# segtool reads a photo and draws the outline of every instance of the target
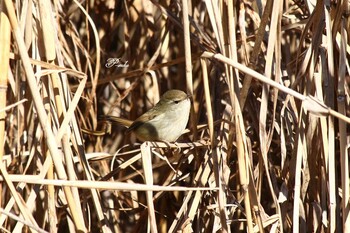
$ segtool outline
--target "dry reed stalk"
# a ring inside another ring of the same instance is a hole
[[[249,67],[253,69],[257,66],[258,57],[260,53],[261,49],[261,44],[262,44],[266,26],[268,22],[269,16],[271,13],[273,0],[267,0],[261,20],[256,37],[256,38],[253,50],[250,56]],[[240,105],[243,107],[245,104],[249,89],[252,79],[252,77],[247,74],[245,74],[243,85],[241,91],[240,102],[241,100]]]
[[[0,158],[3,162],[4,152],[4,147],[3,143],[5,140],[5,118],[6,114],[4,110],[5,109],[6,105],[6,100],[7,80],[9,64],[10,46],[10,40],[11,34],[9,21],[6,15],[4,3],[1,1],[0,10],[0,43],[2,47],[0,51],[0,60],[2,61],[0,65],[0,95],[1,99],[0,104],[0,108],[4,111],[1,111],[0,116],[0,140],[1,144],[0,153]],[[3,198],[1,195],[0,200],[1,207],[3,202]],[[0,184],[0,193],[3,189],[3,184]]]
[[[143,164],[144,176],[146,185],[151,186],[153,185],[153,180],[152,163],[151,152],[151,148],[148,142],[144,142],[141,146],[142,166]],[[153,193],[152,191],[148,191],[146,192],[147,200],[147,207],[149,216],[148,227],[152,233],[157,233],[157,223],[155,215],[155,211],[153,201]]]
[[[348,140],[347,141],[346,123],[343,121],[339,121],[340,152],[341,170],[341,178],[342,196],[343,226],[344,232],[350,231],[350,211],[348,207],[350,200],[350,180],[349,173],[350,175],[349,164],[349,154],[347,149],[350,148],[347,146]],[[340,113],[344,115],[346,114],[345,97],[345,84],[346,66],[350,64],[346,64],[347,59],[346,48],[348,41],[348,37],[346,29],[347,22],[343,18],[340,25],[341,41],[339,52],[339,68],[338,73],[337,102],[339,114]],[[349,10],[347,2],[342,5]]]
[[[1,46],[0,55],[0,60],[2,61],[0,64],[0,100],[1,98],[0,105],[0,109],[4,109],[6,106],[6,102],[7,80],[8,73],[9,67],[10,47],[11,43],[10,39],[11,35],[10,23],[6,15],[4,3],[2,1],[0,8],[1,9],[0,16],[0,42]],[[0,143],[4,142],[5,134],[5,119],[4,119],[6,115],[5,111],[0,111]],[[2,160],[4,153],[4,148],[5,147],[1,146],[0,151],[0,159]]]
[[[5,122],[6,112],[4,111],[6,107],[6,103],[7,97],[6,99],[7,86],[8,86],[7,82],[7,78],[9,71],[9,62],[10,50],[11,40],[10,42],[11,34],[11,30],[9,20],[6,15],[4,3],[1,1],[0,8],[0,44],[2,45],[0,51],[0,97],[1,98],[0,105],[1,112],[0,113],[0,142],[1,146],[0,151],[0,158],[2,162],[4,155],[5,137],[6,134],[5,129]],[[3,202],[3,198],[1,195],[0,200],[1,207]],[[0,193],[2,193],[3,188],[1,183],[0,186]]]

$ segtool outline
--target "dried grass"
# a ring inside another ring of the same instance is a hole
[[[350,7],[348,1],[231,1],[157,1],[153,0],[117,1],[30,1],[15,1],[5,0],[1,2],[0,31],[0,141],[3,145],[0,150],[1,167],[0,226],[3,232],[229,232],[350,232],[349,135],[349,107]],[[154,142],[136,143],[135,135],[125,135],[123,127],[99,121],[99,116],[107,114],[134,120],[158,101],[161,94],[169,89],[180,89],[189,92],[193,97],[189,130],[177,144]],[[100,136],[82,133],[82,129],[99,132]]]

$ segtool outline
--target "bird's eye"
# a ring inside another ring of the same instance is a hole
[[[181,101],[179,100],[174,100],[174,103],[177,104]]]

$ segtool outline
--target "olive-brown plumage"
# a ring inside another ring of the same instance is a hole
[[[186,127],[189,118],[190,108],[190,101],[189,97],[185,92],[178,90],[169,90],[161,96],[160,101],[152,108],[139,117],[131,124],[127,130],[127,132],[134,132],[139,140],[144,141],[163,141],[174,142],[181,136]],[[128,126],[128,121],[116,118],[117,117],[108,116],[105,118]]]

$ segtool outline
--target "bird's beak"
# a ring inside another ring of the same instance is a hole
[[[192,102],[193,100],[193,96],[191,94],[187,94],[187,98],[189,98]]]

